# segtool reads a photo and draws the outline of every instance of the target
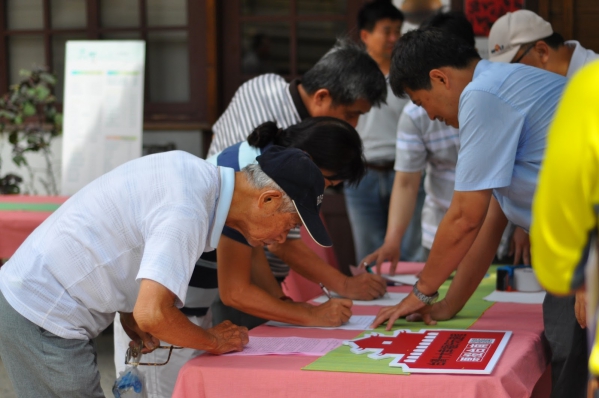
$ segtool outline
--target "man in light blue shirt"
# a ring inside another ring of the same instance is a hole
[[[474,48],[453,35],[447,35],[434,27],[407,33],[398,43],[394,50],[391,73],[391,86],[396,95],[409,95],[413,102],[426,110],[430,118],[439,120],[459,129],[460,147],[456,169],[455,191],[448,211],[440,225],[428,260],[412,293],[398,305],[381,309],[373,325],[377,326],[388,320],[387,330],[401,316],[417,313],[428,324],[434,324],[436,320],[451,318],[460,310],[476,288],[493,259],[503,231],[509,220],[527,231],[531,225],[531,205],[545,146],[546,133],[565,84],[565,78],[523,65],[495,64],[482,60]],[[439,287],[456,268],[457,274],[444,300],[434,305]]]

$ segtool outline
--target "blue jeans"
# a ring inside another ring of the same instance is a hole
[[[364,257],[380,247],[384,242],[387,227],[388,213],[395,172],[394,170],[382,171],[367,169],[367,173],[358,186],[344,188],[345,200],[352,231],[355,249],[356,261],[361,261]],[[401,245],[401,261],[423,261],[423,255],[421,241],[421,216],[425,195],[422,182],[421,182],[416,205],[411,221],[404,235]]]

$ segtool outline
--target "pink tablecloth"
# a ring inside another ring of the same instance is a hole
[[[36,228],[53,212],[49,211],[5,211],[0,211],[0,259],[5,259],[10,257],[35,228]],[[15,195],[0,195],[0,203],[45,203],[62,204],[69,198],[64,196],[37,196]]]
[[[304,371],[300,369],[313,361],[315,357],[295,356],[276,356],[234,357],[204,355],[189,361],[180,371],[173,398],[203,398],[231,396],[238,397],[326,397],[330,398],[369,397],[400,397],[427,398],[439,396],[450,397],[549,397],[550,381],[546,371],[548,359],[542,339],[543,326],[541,305],[495,303],[470,329],[497,330],[510,330],[514,333],[492,375],[411,375],[407,376],[332,372]],[[324,338],[355,338],[359,333],[355,331],[280,328],[261,326],[249,332],[253,336],[294,336]],[[372,306],[353,306],[354,314],[376,314],[380,307]],[[398,291],[406,291],[405,287],[391,289]]]

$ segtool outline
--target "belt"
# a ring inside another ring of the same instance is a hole
[[[370,163],[371,162],[366,162],[366,167],[377,171],[393,171],[394,169],[394,161],[382,161],[378,162],[374,162]]]

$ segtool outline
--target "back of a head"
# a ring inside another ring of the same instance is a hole
[[[321,89],[327,89],[335,105],[351,105],[361,98],[367,101],[374,107],[386,102],[387,91],[385,78],[377,64],[362,47],[346,39],[338,40],[337,44],[328,52],[309,70],[303,75],[301,84],[308,94],[312,94]]]
[[[316,165],[321,168],[333,174],[326,177],[332,180],[343,180],[350,184],[358,184],[365,172],[362,142],[359,135],[353,127],[344,121],[331,117],[313,117],[284,129],[278,129],[274,122],[267,122],[256,128],[248,138],[248,143],[253,146],[262,148],[269,144],[298,148],[309,154]]]
[[[463,12],[455,11],[450,11],[448,12],[440,12],[435,14],[431,17],[423,22],[421,28],[430,27],[436,27],[446,32],[457,36],[473,47],[476,47],[474,31],[472,25],[468,20]]]
[[[363,5],[358,14],[358,29],[363,30],[372,31],[378,21],[385,19],[404,21],[403,13],[398,8],[393,5],[391,0],[375,0]]]
[[[408,32],[399,39],[393,51],[390,73],[390,84],[395,96],[405,97],[405,89],[416,90],[429,90],[431,86],[429,71],[443,67],[450,67],[461,69],[467,68],[474,59],[479,61],[480,57],[475,48],[456,35],[448,35],[446,31],[433,27],[426,27]]]
[[[556,48],[563,44],[564,38],[553,30],[551,24],[532,11],[526,10],[519,10],[514,12],[509,12],[498,19],[491,28],[489,35],[489,60],[493,62],[511,62],[518,51],[521,45],[535,42],[541,40],[545,41],[550,47]]]

